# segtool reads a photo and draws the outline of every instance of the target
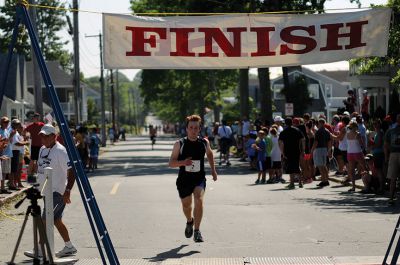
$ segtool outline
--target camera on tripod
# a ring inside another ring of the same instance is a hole
[[[39,250],[42,254],[43,264],[54,264],[53,258],[48,239],[45,228],[44,223],[41,217],[41,209],[38,204],[38,200],[43,198],[41,191],[37,188],[41,185],[39,183],[35,183],[29,188],[24,191],[25,197],[16,204],[14,208],[18,208],[26,199],[30,199],[30,204],[27,209],[25,216],[11,260],[8,264],[15,265],[14,261],[16,256],[17,252],[29,215],[31,215],[33,219],[34,246],[33,259],[33,265],[40,265],[40,259]],[[39,243],[39,238],[42,240]]]

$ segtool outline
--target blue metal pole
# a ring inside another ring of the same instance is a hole
[[[0,110],[1,108],[3,99],[5,92],[9,71],[13,53],[13,49],[14,49],[18,34],[18,27],[21,21],[21,20],[17,13],[15,20],[15,24],[14,26],[13,33],[11,41],[9,45],[7,58],[5,64],[5,72],[3,72],[2,83],[1,82],[0,93]]]
[[[60,103],[53,84],[49,74],[34,31],[27,12],[25,6],[18,4],[17,11],[21,13],[22,18],[28,30],[32,44],[42,75],[50,96],[53,110],[63,138],[67,148],[67,150],[75,175],[79,179],[78,184],[80,188],[81,195],[84,202],[89,204],[91,212],[89,213],[86,208],[89,219],[91,215],[93,216],[100,238],[103,243],[110,264],[114,265],[119,265],[119,261],[116,254],[99,209],[89,182],[82,165],[79,154],[75,146],[66,120],[61,108]],[[96,238],[97,235],[92,226],[93,233]],[[103,262],[105,264],[104,259]]]

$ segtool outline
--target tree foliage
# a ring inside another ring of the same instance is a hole
[[[400,0],[389,0],[387,6],[391,8],[393,12],[393,18],[389,33],[388,50],[387,56],[383,57],[373,57],[354,59],[350,61],[351,64],[360,66],[359,71],[360,74],[366,73],[370,73],[377,69],[381,67],[388,66],[398,69],[398,65],[400,64],[400,51],[398,47],[400,40]],[[400,84],[400,70],[392,77],[391,83],[398,85]]]
[[[140,96],[139,85],[141,82],[140,74],[137,74],[133,80],[129,80],[127,76],[120,72],[114,72],[114,79],[115,85],[118,77],[118,88],[115,86],[115,99],[117,111],[119,112],[117,124],[123,124],[136,125],[136,122],[143,126],[144,120],[145,108],[143,100]],[[88,119],[92,118],[92,121],[99,121],[100,117],[101,105],[90,105],[88,100]],[[89,86],[101,94],[100,80],[100,76],[93,76],[82,80]],[[106,83],[105,86],[105,111],[111,111],[111,107],[110,84]],[[105,80],[110,80],[109,76],[105,75]]]
[[[37,26],[39,43],[46,61],[57,60],[66,69],[71,69],[72,61],[72,57],[65,47],[68,41],[62,40],[58,33],[66,26],[66,11],[57,9],[53,9],[49,13],[49,9],[41,8],[37,8]],[[0,9],[0,39],[2,40],[0,43],[0,52],[5,53],[8,51],[8,47],[10,43],[14,26],[16,10],[15,5],[16,1],[10,0],[5,0],[4,5]],[[31,57],[31,51],[28,33],[24,25],[20,23],[17,42],[14,50],[22,55],[23,53],[28,61]],[[64,7],[64,4],[59,1],[51,0],[38,0],[36,4],[54,7]]]

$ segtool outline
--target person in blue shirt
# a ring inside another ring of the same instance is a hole
[[[92,170],[93,173],[94,169],[97,169],[97,165],[99,152],[99,146],[100,140],[97,134],[96,129],[97,128],[93,128],[91,134],[90,133],[89,152],[89,159],[90,157],[89,164],[89,170]]]
[[[257,169],[256,165],[257,161],[256,156],[256,152],[255,148],[251,147],[256,143],[257,134],[250,133],[252,134],[249,135],[249,139],[246,143],[246,150],[248,157],[250,161],[250,168],[255,170],[256,169]]]
[[[253,148],[257,150],[257,162],[258,176],[256,181],[255,184],[264,183],[266,182],[266,151],[265,132],[261,129],[258,133],[258,137],[255,144],[253,144]]]

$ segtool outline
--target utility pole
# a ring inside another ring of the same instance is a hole
[[[78,9],[78,0],[73,0],[73,7],[74,11],[73,16],[73,30],[74,50],[74,76],[75,98],[75,110],[76,124],[79,124],[81,120],[81,110],[80,112],[81,100],[80,78],[79,55],[79,21],[78,14],[79,16]]]
[[[36,57],[34,53],[34,50],[32,46],[31,51],[31,56],[32,60],[33,70],[34,90],[33,88],[34,94],[35,112],[39,113],[43,119],[43,103],[42,98],[43,100],[42,90],[41,79],[41,75]],[[38,35],[36,21],[37,18],[36,7],[31,6],[31,8],[29,8],[29,14],[31,18],[32,24],[36,35]],[[36,4],[34,0],[29,0],[29,3],[33,5]]]
[[[102,34],[100,33],[97,35],[85,35],[85,37],[97,37],[99,38],[100,56],[100,76],[101,94],[101,132],[102,146],[105,147],[107,139],[106,138],[106,128],[105,119],[106,121],[105,112],[105,94],[104,73],[103,57],[102,38]]]
[[[116,73],[116,104],[118,107],[116,110],[116,122],[119,130],[120,126],[119,128],[120,118],[120,108],[119,91],[119,72],[117,68]]]
[[[110,77],[111,95],[111,102],[112,120],[112,128],[114,129],[114,133],[116,128],[115,125],[115,101],[114,88],[113,71],[111,68],[110,73]]]

